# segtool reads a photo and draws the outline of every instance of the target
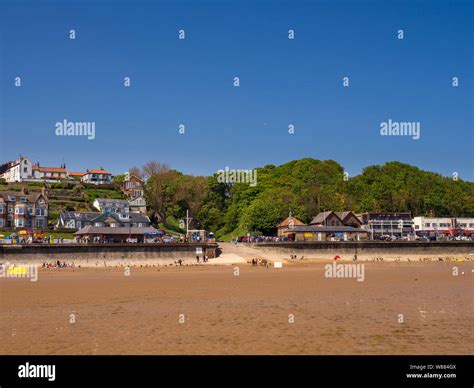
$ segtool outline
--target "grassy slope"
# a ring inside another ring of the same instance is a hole
[[[55,223],[60,211],[68,209],[72,211],[98,211],[92,205],[94,199],[98,198],[121,199],[125,199],[124,195],[117,186],[108,189],[91,187],[85,187],[81,185],[63,184],[52,184],[48,190],[49,202],[49,223]],[[18,183],[13,185],[0,184],[0,191],[12,190],[13,191],[19,191],[23,188],[28,188],[29,192],[37,192],[42,190],[43,184],[33,183]]]

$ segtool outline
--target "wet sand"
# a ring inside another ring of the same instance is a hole
[[[205,266],[191,267],[131,268],[130,276],[125,276],[122,268],[41,269],[37,283],[26,279],[0,279],[0,353],[7,354],[474,354],[474,262],[450,263],[443,262],[385,263],[365,263],[365,280],[325,278],[323,268],[325,263],[287,264],[281,270],[240,264],[240,276],[234,276],[234,266],[220,267]],[[452,276],[453,265],[459,267],[459,276]],[[71,323],[71,314],[75,314],[75,323]],[[404,323],[397,323],[402,313]]]

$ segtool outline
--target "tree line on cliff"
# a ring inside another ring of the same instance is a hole
[[[162,163],[150,162],[141,168],[133,167],[129,171],[147,180],[144,190],[152,219],[177,228],[182,228],[187,209],[195,227],[210,230],[220,236],[250,232],[269,234],[275,231],[276,225],[290,213],[304,222],[309,222],[313,216],[325,210],[362,212],[366,211],[383,212],[411,212],[413,216],[422,215],[468,217],[474,216],[474,183],[442,176],[436,173],[424,171],[414,166],[397,162],[393,162],[367,167],[357,176],[347,177],[342,166],[334,161],[306,158],[285,163],[279,166],[267,165],[257,169],[257,184],[223,182],[218,173],[208,177],[186,175]]]

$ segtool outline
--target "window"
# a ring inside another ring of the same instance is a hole
[[[45,227],[45,220],[43,219],[36,219],[36,222],[35,223],[37,227]]]
[[[75,226],[75,221],[73,220],[68,220],[66,224],[67,227],[70,228],[74,228]]]
[[[15,214],[24,214],[25,212],[24,213],[25,209],[22,207],[16,207],[15,210]]]
[[[23,202],[27,202],[28,201],[27,197],[20,197],[20,201]]]
[[[429,227],[432,225],[429,223],[425,223],[425,227]]]
[[[28,171],[27,167],[24,167],[23,171],[25,172],[23,173],[27,173],[27,169]]]
[[[3,227],[4,225],[4,220],[2,219],[0,219],[0,227]]]
[[[43,208],[37,208],[36,211],[36,216],[45,216],[45,209]]]
[[[0,205],[0,214],[4,214],[5,210],[5,209],[4,205]]]
[[[474,223],[470,223],[469,226],[470,227],[474,227]]]
[[[24,227],[24,219],[22,218],[18,218],[20,219],[15,219],[15,226],[18,227]]]
[[[462,228],[464,228],[468,225],[466,223],[462,223],[458,225]]]
[[[10,196],[9,194],[8,199],[10,201],[16,201],[16,196]]]

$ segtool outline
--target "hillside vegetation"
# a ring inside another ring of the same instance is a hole
[[[286,163],[279,166],[269,165],[257,168],[257,183],[254,187],[245,183],[232,184],[219,181],[217,174],[209,177],[186,175],[158,162],[150,162],[141,169],[133,166],[133,172],[148,178],[144,189],[149,209],[149,214],[154,224],[166,229],[183,232],[185,227],[186,210],[192,219],[189,225],[193,228],[203,228],[214,232],[218,237],[227,239],[247,232],[268,234],[275,232],[275,226],[290,213],[306,223],[314,216],[324,210],[365,212],[363,211],[411,212],[413,216],[433,215],[437,216],[474,217],[474,183],[445,177],[407,164],[393,162],[367,167],[357,176],[345,178],[343,167],[335,161],[305,158]],[[59,184],[48,185],[51,223],[61,210],[93,211],[92,203],[95,198],[124,198],[117,183],[106,186]],[[26,188],[40,191],[43,184],[12,185],[0,184],[0,190]]]

